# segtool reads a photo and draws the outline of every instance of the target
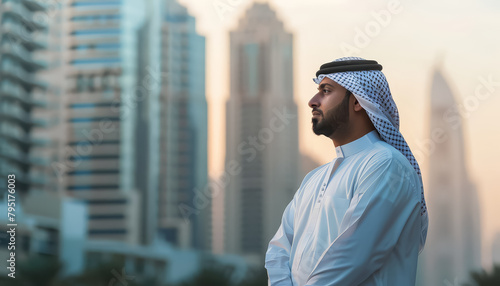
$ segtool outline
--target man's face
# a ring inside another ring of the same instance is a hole
[[[309,102],[309,105],[312,109],[313,118],[312,116],[313,132],[317,135],[323,135],[330,137],[335,131],[344,126],[348,125],[349,119],[349,102],[350,96],[346,95],[347,90],[332,80],[325,77],[321,82],[318,88],[318,92],[313,96]]]

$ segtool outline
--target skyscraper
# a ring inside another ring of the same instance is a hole
[[[47,47],[46,23],[35,17],[35,13],[44,13],[46,6],[36,1],[24,1],[4,0],[0,6],[0,149],[0,174],[4,179],[10,174],[15,175],[16,189],[21,197],[33,188],[40,188],[46,183],[43,175],[48,167],[48,161],[32,150],[47,143],[32,135],[32,130],[36,128],[43,128],[47,122],[34,116],[34,111],[37,107],[41,109],[47,106],[45,94],[48,84],[37,76],[37,72],[46,68],[48,64],[36,57],[35,53]],[[3,179],[0,185],[5,190],[7,181]]]
[[[207,142],[207,131],[208,127],[207,106],[205,95],[205,38],[196,32],[195,18],[190,15],[185,7],[174,0],[165,0],[162,14],[161,43],[161,66],[163,78],[160,99],[160,128],[159,143],[160,147],[159,216],[159,233],[162,238],[178,246],[186,247],[190,246],[199,249],[211,249],[210,237],[211,223],[211,202],[204,194],[203,197],[207,199],[206,204],[195,206],[196,197],[205,189],[208,183]],[[197,209],[191,216],[184,209]]]
[[[136,131],[137,103],[142,101],[149,94],[140,77],[142,71],[148,68],[139,60],[140,34],[145,24],[146,10],[144,2],[131,0],[109,1],[68,0],[63,12],[65,25],[63,45],[65,49],[63,57],[66,79],[64,88],[65,94],[63,99],[65,128],[61,135],[66,145],[61,150],[62,161],[53,163],[53,167],[62,177],[61,181],[67,194],[86,201],[88,208],[88,231],[89,239],[108,239],[134,243],[140,240],[139,206],[146,197],[138,195],[135,179],[136,165]]]
[[[162,55],[162,24],[163,12],[166,0],[152,0],[145,3],[147,9],[145,22],[142,26],[139,33],[139,44],[138,55],[140,68],[138,85],[142,94],[137,102],[137,114],[135,130],[136,165],[135,176],[136,187],[142,198],[140,204],[140,241],[144,244],[152,244],[158,235],[159,212],[161,208],[159,201],[159,182],[164,174],[160,174],[160,153],[161,111],[165,108],[160,101],[161,88],[167,77],[162,71],[163,65],[160,60]]]
[[[468,174],[468,165],[465,155],[462,117],[456,108],[457,104],[453,93],[441,71],[436,69],[433,75],[430,103],[430,129],[429,136],[431,143],[428,174],[423,178],[428,180],[426,189],[430,223],[426,245],[420,260],[421,285],[459,285],[454,283],[461,283],[466,280],[471,270],[476,270],[480,267],[481,235],[478,194]]]
[[[226,167],[235,170],[229,178],[225,191],[225,252],[245,254],[256,258],[264,255],[267,244],[278,228],[283,211],[298,187],[298,177],[300,169],[298,142],[297,109],[293,95],[293,35],[285,30],[283,24],[268,4],[255,3],[240,21],[237,29],[230,33],[230,97],[226,106],[227,115],[226,150]]]

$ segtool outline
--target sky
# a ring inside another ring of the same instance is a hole
[[[299,108],[299,136],[300,150],[321,164],[331,161],[335,155],[331,140],[312,134],[310,121],[311,113],[307,103],[317,88],[311,80],[320,65],[340,57],[353,55],[376,60],[381,63],[400,113],[401,130],[412,150],[425,150],[424,139],[429,137],[429,98],[433,71],[438,68],[443,72],[455,95],[458,105],[465,107],[462,118],[464,127],[467,169],[478,190],[482,212],[483,266],[488,268],[491,263],[491,246],[494,235],[500,231],[499,184],[496,179],[500,173],[500,149],[497,145],[500,138],[500,112],[496,109],[500,103],[500,1],[490,0],[443,0],[439,1],[373,0],[350,1],[346,0],[270,0],[257,2],[268,2],[285,25],[286,30],[294,34],[294,99]],[[252,0],[179,0],[197,20],[197,31],[207,38],[207,99],[209,106],[209,173],[214,179],[224,171],[225,136],[225,103],[229,96],[229,32],[237,27],[238,21],[252,4]],[[490,82],[487,94],[478,99],[476,90],[485,81]],[[424,182],[428,157],[424,157],[419,162],[423,170]]]

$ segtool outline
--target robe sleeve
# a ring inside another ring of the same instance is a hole
[[[268,246],[265,259],[265,268],[267,269],[269,281],[269,285],[276,286],[291,286],[292,284],[290,264],[289,264],[291,247],[293,239],[293,229],[294,218],[296,199],[294,198],[285,209],[280,227],[275,235],[271,240]]]
[[[339,235],[324,252],[308,278],[306,285],[337,286],[358,285],[380,269],[395,247],[406,224],[414,226],[421,224],[411,221],[420,219],[420,215],[414,215],[420,210],[419,193],[419,184],[413,171],[391,157],[379,160],[369,166],[359,175],[352,199],[340,226]]]

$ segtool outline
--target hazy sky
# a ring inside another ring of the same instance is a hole
[[[311,131],[310,110],[306,104],[315,91],[316,86],[311,79],[321,64],[339,57],[348,55],[343,47],[356,47],[354,55],[379,61],[383,66],[401,117],[401,130],[413,150],[421,148],[423,139],[428,137],[429,96],[432,72],[438,65],[448,80],[459,104],[468,104],[469,111],[464,119],[467,168],[473,181],[478,188],[482,210],[483,244],[483,265],[490,266],[492,236],[500,230],[500,195],[498,182],[500,155],[499,141],[500,125],[500,85],[500,1],[490,0],[393,1],[301,0],[269,0],[270,5],[274,8],[288,31],[294,33],[294,76],[295,100],[299,108],[299,131],[301,151],[323,164],[331,160],[336,155],[330,139],[315,136]],[[253,1],[247,0],[180,0],[197,19],[197,30],[207,38],[207,98],[209,105],[209,172],[212,177],[216,177],[223,172],[225,145],[225,102],[229,95],[229,53],[228,32],[236,28],[238,21]],[[480,78],[489,79],[494,83],[488,96],[476,101],[476,107],[469,104],[475,96],[475,90],[481,83]],[[361,42],[356,37],[360,30],[369,35]],[[420,161],[425,176],[426,161]],[[228,9],[218,11],[216,7]]]

